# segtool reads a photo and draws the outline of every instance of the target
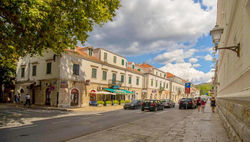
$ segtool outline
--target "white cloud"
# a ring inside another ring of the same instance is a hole
[[[189,61],[191,63],[195,63],[199,60],[196,58],[190,58]]]
[[[159,63],[163,64],[170,63],[183,63],[184,61],[184,59],[192,57],[193,55],[197,50],[195,49],[190,49],[186,51],[183,50],[185,49],[177,49],[179,50],[169,51],[171,52],[166,52],[155,57],[154,60]]]
[[[208,61],[212,61],[213,59],[214,58],[210,55],[208,54],[203,58]]]
[[[198,64],[193,64],[192,66],[196,68],[196,67],[200,67],[202,65]]]
[[[147,53],[158,52],[164,50],[182,49],[184,43],[188,42],[194,44],[199,37],[208,33],[215,24],[216,11],[216,7],[213,2],[208,2],[214,0],[205,0],[203,3],[211,8],[205,10],[201,8],[200,4],[196,3],[192,0],[121,0],[122,7],[118,10],[117,15],[114,19],[114,21],[106,24],[101,28],[97,27],[91,35],[88,41],[89,44],[95,47],[105,48],[123,55],[137,55]],[[133,45],[137,42],[137,46]]]
[[[213,72],[209,72],[205,73],[194,68],[191,63],[189,63],[183,62],[185,63],[181,63],[173,64],[169,63],[162,67],[160,69],[167,72],[170,72],[186,80],[188,80],[195,84],[203,83],[212,81],[211,80],[212,75],[213,77]]]

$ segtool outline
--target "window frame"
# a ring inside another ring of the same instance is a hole
[[[25,67],[21,67],[21,78],[24,78],[25,76]]]
[[[113,63],[117,63],[117,56],[113,56]]]
[[[32,76],[36,76],[37,74],[37,65],[32,65]],[[34,67],[35,67],[35,68],[34,69]],[[35,70],[35,71],[34,72],[34,70]]]
[[[47,76],[48,74],[52,74],[52,62],[47,62],[46,71]],[[49,67],[49,65],[50,65],[50,66]]]
[[[78,64],[73,64],[73,75],[79,75],[80,69],[80,65]],[[78,69],[78,70],[75,69],[79,68]]]
[[[105,80],[106,82],[107,78],[107,71],[103,70],[102,76],[102,80]],[[104,79],[104,77],[105,77],[105,78]]]
[[[129,76],[129,80],[128,83],[131,84],[132,84],[132,76]]]
[[[97,68],[92,68],[91,74],[91,78],[96,79],[97,79]],[[95,77],[93,73],[93,72],[95,69]]]
[[[136,80],[136,85],[139,85],[139,77],[137,77]]]

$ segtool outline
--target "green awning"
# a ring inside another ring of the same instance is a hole
[[[113,93],[122,94],[133,94],[135,93],[127,90],[119,89],[117,89],[105,88],[103,89]]]
[[[134,92],[131,91],[128,91],[128,90],[123,90],[124,92],[126,92],[127,94],[134,94]],[[121,89],[122,90],[122,89]]]

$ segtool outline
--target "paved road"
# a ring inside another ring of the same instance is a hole
[[[32,124],[19,127],[0,129],[0,141],[7,142],[17,141],[20,142],[24,141],[26,142],[30,141],[31,142],[35,141],[38,142],[50,142],[71,140],[71,139],[89,135],[89,134],[105,130],[122,125],[126,124],[130,124],[135,121],[142,120],[142,122],[147,118],[161,118],[161,121],[167,121],[169,126],[171,126],[175,123],[181,121],[191,114],[195,110],[178,110],[177,107],[173,109],[165,109],[164,111],[152,112],[142,112],[139,110],[119,110],[110,112],[100,113],[88,115],[83,115],[79,114],[71,116],[71,115],[63,117],[51,119],[36,121]],[[56,111],[40,113],[31,111],[30,113],[36,115],[42,115],[43,117],[48,116],[61,115],[58,113],[67,113],[63,112]],[[15,110],[9,110],[9,114],[13,115],[12,111],[15,112]],[[152,120],[146,123],[159,123]]]

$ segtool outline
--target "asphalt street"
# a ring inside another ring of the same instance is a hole
[[[194,110],[179,110],[177,106],[176,108],[166,109],[164,111],[152,112],[142,112],[139,110],[119,110],[108,112],[92,114],[87,115],[78,113],[77,115],[67,115],[64,117],[48,119],[35,121],[31,124],[17,127],[0,129],[0,142],[16,142],[14,141],[22,142],[48,142],[65,141],[74,139],[92,134],[101,131],[126,124],[130,124],[135,121],[142,120],[142,123],[145,118],[151,118],[153,119],[146,123],[158,123],[155,118],[162,118],[162,121],[167,121],[166,130],[168,125],[171,126],[175,123],[182,120],[191,115]],[[21,114],[24,112],[24,114],[34,116],[40,115],[42,117],[50,117],[64,114],[70,112],[52,111],[46,111],[42,113],[38,111],[32,110],[34,111],[18,110],[12,109],[5,112],[1,109],[0,115],[4,116],[6,114],[15,116],[17,112]],[[18,115],[16,117],[18,122],[18,118],[23,117]]]

